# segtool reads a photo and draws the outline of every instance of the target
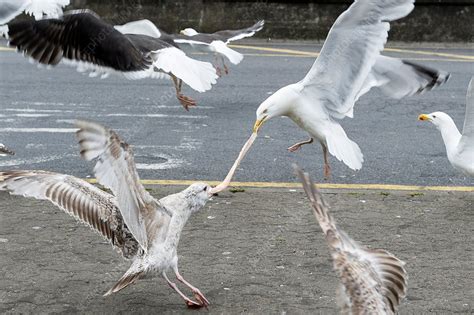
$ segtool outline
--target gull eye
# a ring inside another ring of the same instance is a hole
[[[203,191],[207,191],[207,188],[209,187],[205,186],[203,190]]]
[[[436,118],[436,115],[431,116],[434,118]]]

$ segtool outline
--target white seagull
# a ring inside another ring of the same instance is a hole
[[[185,301],[189,307],[207,307],[209,303],[200,290],[193,286],[182,277],[178,270],[177,248],[182,230],[189,217],[204,206],[212,194],[210,185],[203,183],[194,183],[183,191],[157,200],[150,195],[140,183],[131,148],[113,131],[91,122],[79,121],[77,135],[81,150],[81,155],[87,160],[98,159],[94,171],[98,182],[112,191],[113,195],[103,191],[83,180],[67,175],[42,171],[24,171],[16,170],[0,172],[0,190],[6,190],[12,194],[39,199],[48,200],[81,222],[86,224],[105,238],[127,259],[131,260],[131,266],[120,279],[105,295],[110,295],[136,282],[139,278],[157,275],[163,277],[166,281]],[[173,272],[178,280],[191,290],[196,300],[192,300],[182,293],[175,283],[166,276],[169,271]]]
[[[14,151],[11,150],[3,144],[1,142],[0,144],[0,156],[14,155],[15,154]]]
[[[36,20],[42,19],[45,14],[47,17],[56,18],[62,15],[62,8],[70,4],[70,0],[0,0],[0,25],[7,23],[23,12],[29,15],[34,16]]]
[[[9,39],[9,45],[16,47],[18,51],[23,53],[42,64],[55,65],[62,61],[67,64],[77,67],[78,71],[90,71],[90,76],[100,76],[105,79],[110,73],[118,73],[129,79],[155,78],[172,77],[175,86],[177,98],[186,110],[191,106],[195,106],[196,102],[181,93],[182,81],[198,92],[203,92],[209,90],[218,78],[216,71],[210,63],[200,61],[187,57],[182,50],[159,39],[144,35],[130,34],[125,35],[115,30],[113,26],[103,21],[92,11],[73,11],[58,19],[46,19],[38,21],[31,20],[15,21],[8,24],[6,34]]]
[[[402,299],[406,296],[407,288],[407,274],[404,268],[405,263],[384,249],[369,249],[359,244],[348,236],[345,232],[337,227],[335,221],[329,213],[329,209],[307,173],[303,173],[300,168],[295,167],[296,171],[302,182],[305,191],[310,201],[315,216],[324,234],[332,256],[334,270],[342,282],[337,291],[337,302],[342,314],[395,314]]]
[[[474,78],[471,78],[468,88],[466,98],[466,107],[463,131],[461,135],[453,120],[449,115],[443,112],[434,112],[430,114],[423,114],[419,115],[419,120],[428,121],[434,124],[441,133],[446,149],[448,159],[454,168],[470,176],[474,176],[474,94]]]
[[[123,25],[118,25],[114,28],[125,34],[140,34],[162,39],[165,41],[175,43],[181,48],[190,48],[199,52],[209,52],[215,54],[215,67],[219,75],[224,73],[228,74],[229,70],[224,61],[223,57],[226,57],[232,64],[238,64],[243,60],[243,55],[227,46],[230,42],[252,36],[263,28],[264,24],[264,20],[260,20],[252,26],[243,29],[235,30],[225,30],[212,33],[199,33],[195,30],[191,28],[186,28],[180,31],[180,34],[169,34],[160,29],[147,19],[127,23]]]
[[[353,116],[353,107],[358,98],[369,91],[373,87],[377,87],[387,96],[398,98],[424,92],[444,83],[448,78],[448,74],[406,61],[380,55],[388,36],[389,22],[407,16],[414,9],[413,0],[356,0],[347,10],[340,15],[330,30],[319,56],[306,76],[299,82],[283,87],[261,103],[256,112],[257,118],[253,129],[256,133],[263,123],[274,117],[281,116],[288,116],[300,127],[309,133],[310,139],[291,146],[288,150],[295,151],[305,144],[318,140],[322,147],[324,155],[324,174],[327,179],[331,175],[328,159],[328,152],[354,170],[358,170],[362,167],[363,155],[358,145],[349,138],[340,124],[335,120]]]

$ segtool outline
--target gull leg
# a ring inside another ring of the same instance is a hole
[[[177,268],[174,271],[177,279],[191,290],[195,297],[197,301],[198,301],[202,304],[201,305],[206,307],[211,304],[209,302],[199,289],[193,286],[182,277],[179,272]]]
[[[173,75],[171,75],[175,87],[177,98],[185,109],[187,111],[189,111],[189,107],[192,106],[196,106],[196,101],[191,98],[188,97],[181,94],[182,80]]]
[[[291,152],[294,152],[300,149],[303,145],[312,143],[315,140],[312,138],[307,139],[309,140],[302,141],[295,144],[289,147],[287,150]]]
[[[322,143],[321,144],[323,149],[324,161],[324,178],[325,180],[329,180],[331,175],[331,169],[329,163],[328,154],[328,150],[326,145]]]
[[[222,55],[220,55],[220,58],[224,69],[224,73],[227,75],[229,72],[229,70]]]
[[[169,286],[173,289],[184,299],[187,306],[191,308],[195,307],[196,308],[202,307],[203,305],[190,299],[180,291],[176,284],[170,281],[167,276],[165,272],[164,271],[162,275],[167,282]]]
[[[222,70],[219,64],[219,58],[217,54],[215,54],[214,57],[214,68],[216,69],[216,73],[220,78],[223,74],[222,73]]]

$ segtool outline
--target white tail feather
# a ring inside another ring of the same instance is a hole
[[[167,73],[171,73],[195,90],[199,92],[203,92],[211,89],[212,85],[216,83],[218,77],[214,68],[210,63],[195,60],[186,56],[184,52],[174,47],[171,47],[163,49],[154,52],[154,66],[159,69]]]
[[[343,129],[339,124],[335,122],[330,122],[330,129],[326,137],[327,146],[330,154],[336,157],[340,161],[341,161],[353,170],[357,170],[361,169],[363,161],[363,155],[358,145],[347,137],[346,133]]]
[[[228,58],[230,62],[234,64],[238,64],[242,61],[243,57],[243,55],[232,49],[227,46],[224,42],[220,41],[214,41],[209,45],[214,48],[216,52],[223,55]]]

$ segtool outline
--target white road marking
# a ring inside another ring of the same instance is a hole
[[[38,132],[51,133],[72,133],[76,132],[79,128],[0,128],[0,132],[7,133],[7,132],[12,133],[34,133]]]

